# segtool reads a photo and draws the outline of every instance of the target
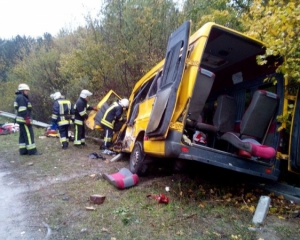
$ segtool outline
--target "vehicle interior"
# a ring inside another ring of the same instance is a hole
[[[237,154],[242,157],[261,159],[270,159],[274,157],[278,142],[276,115],[280,114],[277,107],[282,104],[279,100],[282,96],[281,83],[274,85],[271,80],[275,75],[275,64],[281,59],[269,58],[266,65],[257,65],[257,57],[264,53],[264,49],[260,43],[243,38],[236,34],[226,32],[216,27],[213,27],[209,36],[201,62],[193,95],[190,103],[186,122],[185,135],[191,141],[194,146],[198,145]],[[193,139],[196,131],[205,136],[206,141],[198,142]],[[203,69],[212,72],[215,76],[209,79],[200,71]],[[189,144],[189,141],[184,140],[184,144]]]

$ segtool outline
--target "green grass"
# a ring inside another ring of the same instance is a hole
[[[99,146],[88,141],[88,147],[80,150],[73,147],[71,142],[69,149],[64,152],[60,147],[59,140],[54,138],[39,138],[45,130],[35,128],[37,149],[44,155],[31,157],[18,155],[18,133],[1,136],[0,153],[1,168],[12,173],[8,176],[32,187],[26,198],[27,213],[30,219],[34,219],[43,231],[46,231],[41,223],[46,222],[52,229],[52,239],[145,239],[176,239],[180,240],[193,239],[197,240],[216,239],[256,239],[260,238],[271,239],[279,236],[282,239],[298,239],[299,233],[299,219],[281,219],[276,215],[268,214],[263,232],[248,231],[248,227],[252,226],[251,222],[253,215],[245,206],[245,200],[248,206],[256,206],[259,196],[252,202],[246,199],[246,194],[254,196],[256,190],[244,188],[243,199],[240,190],[240,186],[222,182],[209,182],[200,176],[185,174],[167,174],[151,172],[150,176],[140,177],[140,183],[135,187],[123,190],[119,190],[100,177],[104,173],[112,173],[123,167],[128,167],[128,158],[117,162],[89,159],[88,154],[95,151],[99,152]],[[107,195],[104,203],[100,205],[95,205],[90,202],[88,197],[93,194],[100,194]],[[163,192],[169,199],[169,204],[160,204],[154,199],[147,198],[148,194],[157,195]],[[96,211],[86,211],[87,206],[94,206]],[[170,192],[165,191],[166,186],[170,186]]]

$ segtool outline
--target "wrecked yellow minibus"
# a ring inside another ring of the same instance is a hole
[[[167,161],[171,159],[183,162],[188,161],[195,161],[268,179],[277,180],[280,173],[280,165],[282,161],[289,161],[289,171],[298,172],[300,168],[300,157],[297,151],[298,134],[291,136],[289,152],[284,154],[281,147],[282,141],[287,138],[277,129],[281,126],[276,117],[282,114],[287,104],[285,96],[285,80],[281,74],[276,73],[276,68],[283,59],[277,56],[268,58],[268,63],[264,65],[257,65],[257,58],[266,51],[263,43],[235,31],[211,22],[204,25],[190,37],[190,21],[186,21],[175,31],[170,35],[166,52],[165,59],[160,62],[137,82],[129,98],[130,104],[126,114],[127,121],[115,130],[114,144],[112,149],[116,152],[130,154],[129,166],[132,173],[143,174],[153,159],[160,161]],[[100,129],[101,112],[105,111],[112,101],[120,98],[114,91],[110,91],[98,104],[100,110],[96,113],[91,113],[86,123],[90,129]],[[297,124],[293,124],[294,131],[299,132]],[[276,79],[276,84],[267,79]],[[300,117],[296,114],[298,121]]]

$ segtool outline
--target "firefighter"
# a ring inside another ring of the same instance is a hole
[[[105,129],[104,144],[104,149],[103,154],[114,154],[114,152],[109,149],[111,147],[112,143],[113,131],[115,122],[119,121],[123,121],[122,120],[123,109],[127,109],[129,105],[129,100],[125,98],[118,101],[119,102],[114,102],[106,111],[103,116],[100,123],[103,128]]]
[[[29,86],[27,84],[21,83],[23,84],[19,84],[18,89],[15,94],[16,94],[16,97],[14,103],[14,107],[17,113],[16,120],[16,121],[19,125],[19,151],[20,155],[41,155],[41,153],[37,150],[34,139],[34,135],[33,128],[31,124],[32,120],[31,116],[32,106],[29,99],[28,94],[30,90]]]
[[[60,140],[62,148],[63,149],[67,149],[69,140],[68,135],[69,126],[71,125],[74,120],[74,116],[73,109],[71,102],[63,97],[60,92],[56,92],[56,93],[50,95],[54,100],[54,101],[51,119],[52,119],[52,123],[57,124],[58,126]]]
[[[89,110],[93,110],[97,111],[97,107],[93,107],[88,105],[87,100],[89,96],[93,96],[91,92],[87,90],[82,90],[79,97],[74,106],[75,116],[74,127],[75,125],[75,133],[74,146],[77,147],[85,146],[85,130],[84,123],[85,121],[88,117],[87,111]]]

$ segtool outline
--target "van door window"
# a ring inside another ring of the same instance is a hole
[[[157,92],[160,87],[162,74],[162,71],[160,71],[155,77],[148,93],[148,96],[149,98],[155,95],[156,95]]]
[[[131,106],[131,111],[129,114],[129,118],[128,125],[131,126],[133,125],[134,121],[138,114],[139,103],[145,100],[152,83],[154,79],[155,78],[152,78],[144,84],[136,94],[132,102]]]

